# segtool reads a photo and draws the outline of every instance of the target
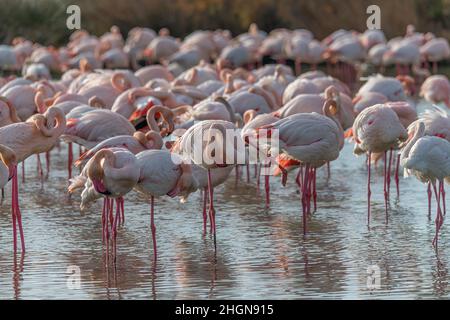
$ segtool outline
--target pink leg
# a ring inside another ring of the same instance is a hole
[[[446,206],[445,193],[446,195],[445,191],[445,188],[444,183],[442,183],[440,184],[441,188],[440,187],[441,191],[443,206],[443,214],[446,215]]]
[[[16,230],[17,224],[16,210],[15,201],[16,197],[15,196],[15,191],[16,177],[13,177],[12,184],[11,192],[12,196],[11,203],[12,218],[13,234],[13,245],[14,253],[18,252],[17,251],[17,228]]]
[[[308,175],[307,182],[307,184],[305,188],[306,206],[306,213],[308,217],[310,214],[310,209],[311,191],[310,193],[311,185],[311,172],[312,168],[310,167],[308,171],[305,172],[306,175]]]
[[[25,243],[23,229],[22,225],[21,212],[19,207],[18,188],[17,167],[18,166],[15,166],[14,171],[14,176],[13,180],[14,190],[13,195],[14,193],[14,207],[16,219],[19,230],[19,232],[21,243],[22,254],[25,253]]]
[[[151,218],[151,228],[153,245],[154,255],[154,261],[158,260],[157,259],[157,252],[156,233],[156,229],[154,221],[154,196],[151,196]]]
[[[109,259],[109,241],[110,237],[109,228],[109,220],[108,215],[110,211],[110,202],[108,197],[106,197],[106,201],[107,207],[106,205],[105,220],[105,227],[104,232],[105,230],[106,249],[106,262],[108,265]]]
[[[71,179],[72,177],[72,172],[73,154],[73,145],[70,141],[68,144],[68,178]]]
[[[116,261],[116,255],[117,249],[116,245],[117,235],[117,227],[120,222],[121,208],[120,207],[120,200],[118,199],[116,199],[116,212],[114,220],[112,227],[112,238],[113,256],[113,260]]]
[[[268,175],[266,171],[266,175],[264,176],[265,180],[265,186],[266,204],[266,208],[269,208],[270,206],[270,188],[269,177],[270,179],[269,173]]]
[[[431,219],[431,201],[432,195],[431,186],[431,182],[428,182],[427,194],[428,196],[428,218]]]
[[[314,208],[314,212],[316,212],[317,208],[317,200],[316,183],[316,168],[314,168],[313,171],[313,200]]]
[[[121,222],[123,226],[125,222],[124,204],[124,200],[123,197],[120,198],[121,202],[120,200],[121,209],[122,217]]]
[[[368,205],[368,226],[370,223],[370,205],[371,191],[370,187],[371,171],[371,151],[370,153],[369,151],[367,160],[368,170],[368,180],[367,187]]]
[[[300,191],[302,187],[303,173],[303,168],[304,167],[300,166],[296,177],[296,183],[300,189]]]
[[[109,200],[109,222],[111,226],[112,226],[114,218],[113,213],[114,203],[114,199],[112,198],[110,199]]]
[[[302,191],[301,189],[302,197],[302,210],[303,230],[303,234],[306,235],[307,231],[307,190],[306,190],[309,184],[308,180],[309,176],[309,164],[305,164],[305,169],[304,180],[302,184]]]
[[[250,169],[249,164],[246,164],[246,168],[247,182],[248,184],[250,181]]]
[[[386,223],[388,220],[388,203],[387,205],[388,200],[387,177],[388,173],[387,170],[388,165],[387,161],[388,161],[387,157],[387,153],[385,150],[384,155],[384,193],[385,205]]]
[[[207,202],[207,188],[204,188],[204,190],[202,190],[203,196],[203,233],[206,234],[207,220],[207,208],[206,210]],[[212,229],[212,225],[211,223],[211,227]]]
[[[390,190],[391,178],[391,174],[392,160],[393,152],[392,147],[389,152],[389,160],[388,164],[387,179],[387,184],[388,200],[390,197]]]
[[[216,234],[215,215],[215,211],[213,203],[213,188],[211,176],[211,171],[212,170],[208,169],[208,180],[209,200],[209,204],[210,204],[209,208],[209,212],[210,220],[212,225],[214,240],[214,246],[216,249]]]
[[[106,217],[107,203],[106,196],[103,200],[102,213],[102,242],[104,243],[106,239],[105,234],[106,236],[106,229],[105,231],[106,225]]]
[[[37,158],[37,168],[38,174],[41,179],[43,178],[43,171],[42,164],[40,156],[40,154],[36,154]]]
[[[49,175],[50,169],[50,151],[47,151],[46,154],[46,163],[47,175]]]
[[[327,162],[327,179],[328,181],[331,177],[331,175],[330,162]]]
[[[399,197],[399,174],[400,158],[400,153],[398,153],[397,156],[396,166],[395,179],[396,185],[397,197]]]
[[[259,189],[261,182],[261,165],[259,164],[255,165],[257,166],[257,185]]]
[[[442,213],[440,205],[440,195],[436,188],[436,185],[434,181],[432,184],[436,198],[437,206],[437,213],[435,221],[436,229],[435,236],[433,240],[432,244],[436,249],[438,246],[438,236],[441,224],[441,219]]]
[[[25,183],[25,160],[23,160],[22,163],[22,183]]]

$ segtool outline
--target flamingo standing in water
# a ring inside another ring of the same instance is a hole
[[[147,150],[136,155],[138,167],[140,171],[139,178],[135,188],[138,192],[150,197],[151,228],[154,253],[154,259],[156,262],[157,256],[156,229],[154,221],[154,198],[166,195],[173,197],[180,195],[186,197],[190,193],[195,191],[198,187],[196,180],[192,173],[192,168],[190,164],[183,163],[182,159],[179,155],[171,153],[166,150]]]
[[[423,123],[425,129],[423,135],[426,136],[434,136],[445,139],[450,142],[450,118],[446,112],[437,108],[432,109],[424,111],[426,112],[417,120],[409,125],[408,130],[409,137],[413,137],[418,130],[420,123]],[[431,207],[432,189],[432,185],[429,181],[428,184],[427,192],[428,198],[428,216],[431,217]],[[442,184],[442,188],[438,191],[442,193],[443,205],[444,213],[446,212],[445,191],[444,184]]]
[[[388,199],[387,176],[387,162],[386,152],[398,147],[399,141],[405,141],[408,137],[407,131],[402,124],[396,112],[388,106],[382,104],[378,104],[363,110],[357,117],[353,125],[352,131],[355,142],[354,152],[357,156],[366,153],[369,155],[367,161],[368,169],[368,223],[370,223],[370,203],[371,191],[370,187],[371,169],[372,153],[384,153],[385,166],[384,167],[384,189],[386,216],[387,220],[387,203]]]
[[[175,144],[172,149],[173,152],[177,152],[191,159],[194,163],[207,169],[208,177],[208,185],[209,207],[208,213],[212,227],[214,239],[214,245],[216,249],[216,231],[215,214],[213,192],[213,186],[211,170],[215,168],[219,168],[236,165],[241,156],[237,150],[239,143],[242,142],[241,146],[243,147],[243,141],[239,141],[240,135],[233,134],[232,140],[227,139],[227,130],[236,133],[236,128],[234,124],[230,122],[222,120],[205,120],[191,126],[180,138]],[[234,138],[237,139],[236,144]]]
[[[305,113],[295,114],[282,119],[270,125],[261,127],[261,129],[273,130],[278,130],[280,143],[279,147],[282,153],[279,155],[277,160],[279,169],[283,174],[283,185],[286,179],[287,170],[292,164],[304,166],[305,170],[304,176],[300,179],[301,169],[296,180],[301,189],[302,197],[303,219],[303,232],[305,235],[307,231],[306,222],[306,217],[310,212],[310,207],[311,185],[315,191],[315,175],[316,169],[338,158],[339,154],[344,142],[344,133],[341,125],[337,117],[340,108],[334,100],[328,100],[324,103],[323,110],[323,115],[316,113]],[[274,150],[268,145],[271,156],[275,154]],[[314,200],[316,196],[314,193]]]
[[[436,197],[437,205],[437,212],[435,221],[436,227],[436,232],[432,243],[437,249],[439,231],[443,223],[443,216],[440,204],[441,191],[443,187],[444,179],[448,179],[450,175],[450,142],[439,137],[433,136],[424,136],[425,130],[425,126],[423,122],[419,122],[419,126],[413,137],[406,146],[402,149],[402,158],[401,160],[407,174],[412,174],[421,181],[431,183]],[[436,179],[440,185],[436,189]]]
[[[82,201],[80,206],[82,210],[91,202],[103,196],[105,197],[102,213],[103,239],[106,239],[106,245],[109,250],[109,230],[111,230],[115,258],[115,247],[117,230],[117,226],[122,218],[124,213],[123,202],[123,196],[133,189],[139,179],[140,173],[139,167],[135,155],[129,151],[123,148],[106,148],[98,151],[87,163],[80,175],[72,179],[68,191],[72,193],[79,188],[84,187],[81,197]],[[116,199],[116,214],[113,218],[113,205],[111,200]]]
[[[0,144],[10,148],[15,152],[17,162],[13,165],[12,200],[13,236],[14,251],[17,252],[17,226],[20,234],[22,254],[25,252],[25,244],[22,225],[21,213],[19,208],[18,193],[17,168],[17,163],[21,162],[33,154],[37,154],[49,151],[55,144],[60,136],[65,131],[66,123],[63,112],[57,108],[51,108],[44,114],[37,114],[31,117],[25,122],[14,123],[0,128]]]

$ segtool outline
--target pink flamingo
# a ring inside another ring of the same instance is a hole
[[[436,227],[436,232],[432,244],[437,250],[439,231],[443,223],[443,216],[440,204],[440,196],[446,197],[442,194],[444,179],[448,179],[450,175],[450,142],[439,137],[433,136],[424,136],[425,128],[424,122],[418,122],[419,127],[412,138],[402,151],[402,164],[408,174],[412,174],[418,179],[423,182],[427,182],[432,185],[436,197],[437,205],[437,212],[435,221]],[[439,181],[438,190],[436,186],[436,180]]]
[[[420,91],[420,96],[424,97],[428,101],[432,103],[437,103],[444,102],[447,107],[450,108],[450,83],[448,79],[445,75],[434,75],[427,78],[422,85]]]
[[[215,248],[216,246],[216,231],[215,214],[213,193],[213,187],[211,171],[214,168],[218,168],[230,166],[234,166],[240,158],[237,150],[237,146],[239,142],[235,143],[234,139],[227,139],[227,130],[236,134],[236,128],[231,122],[220,120],[206,120],[197,123],[190,127],[179,139],[172,148],[172,151],[179,153],[191,159],[194,163],[207,169],[208,175],[209,208],[208,213],[212,226]],[[235,135],[237,139],[240,136]]]
[[[154,221],[154,198],[166,195],[173,197],[180,195],[185,197],[190,193],[195,191],[198,187],[196,180],[192,173],[192,169],[191,165],[183,163],[182,158],[166,150],[147,150],[136,155],[138,166],[140,170],[139,178],[135,188],[138,192],[150,197],[151,228],[154,252],[154,260],[157,260],[156,229]]]
[[[137,160],[133,153],[123,148],[106,148],[98,151],[87,163],[80,175],[71,180],[71,184],[68,188],[69,193],[73,193],[77,189],[84,187],[81,196],[82,201],[79,207],[83,210],[91,202],[103,196],[105,197],[102,213],[103,239],[106,240],[106,245],[109,249],[109,244],[110,230],[112,233],[112,242],[115,256],[115,247],[118,223],[124,222],[124,213],[123,196],[132,190],[138,181],[140,176],[140,169],[138,165]],[[114,218],[112,212],[113,208],[111,199],[116,199],[116,214]]]
[[[447,113],[437,108],[433,108],[435,109],[425,111],[418,120],[410,124],[408,131],[409,137],[413,137],[418,130],[421,122],[424,126],[424,131],[423,135],[428,136],[434,136],[445,139],[450,142],[450,119]],[[428,183],[427,193],[428,195],[428,213],[431,217],[431,206],[432,188],[431,183]],[[443,184],[441,191],[443,195],[444,212],[446,211],[445,202],[445,189]]]
[[[315,174],[316,168],[320,167],[327,163],[337,159],[344,142],[344,133],[337,116],[339,107],[334,100],[328,100],[324,103],[323,110],[323,115],[316,113],[305,113],[295,114],[282,119],[270,125],[262,126],[261,129],[266,129],[270,132],[277,129],[279,133],[281,155],[277,159],[279,169],[283,174],[283,185],[285,182],[287,173],[286,168],[293,163],[303,166],[305,170],[304,176],[300,178],[302,170],[300,170],[296,180],[302,192],[303,224],[303,232],[305,235],[307,231],[306,222],[307,216],[310,212],[311,186],[315,189]],[[275,154],[274,150],[269,146],[269,150],[270,154]],[[313,194],[315,201],[317,195]]]
[[[372,153],[384,153],[385,164],[384,177],[384,189],[386,216],[387,221],[387,203],[388,199],[387,178],[387,168],[386,151],[390,150],[397,147],[400,141],[405,141],[408,137],[407,132],[396,113],[392,108],[382,104],[378,104],[365,109],[357,116],[353,125],[352,131],[355,142],[354,153],[358,155],[365,153],[369,154],[367,162],[368,168],[368,225],[370,222],[370,200],[371,192],[370,187],[371,169]]]
[[[55,144],[62,133],[65,129],[66,125],[64,114],[60,109],[55,108],[51,108],[44,114],[37,114],[31,117],[25,122],[14,123],[0,128],[0,144],[10,148],[15,151],[17,163],[22,162],[31,155],[49,151]],[[17,164],[14,167],[14,171],[12,187],[12,207],[13,227],[14,251],[17,252],[17,235],[16,222],[19,229],[22,252],[25,252],[25,244],[22,225],[21,213],[19,208],[18,195]]]

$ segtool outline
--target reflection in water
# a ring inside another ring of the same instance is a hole
[[[309,231],[305,238],[302,234],[301,201],[293,177],[289,177],[287,187],[282,187],[278,177],[271,178],[271,208],[265,210],[265,194],[260,191],[252,169],[247,183],[246,168],[239,169],[240,179],[236,186],[234,172],[226,184],[217,188],[217,253],[210,234],[203,235],[202,204],[200,194],[194,194],[185,205],[167,197],[159,199],[156,215],[157,237],[160,252],[157,263],[153,263],[148,203],[136,193],[128,195],[125,202],[126,224],[117,231],[117,262],[106,265],[101,233],[101,200],[82,214],[79,210],[79,194],[69,198],[64,191],[67,185],[66,152],[64,144],[61,151],[53,150],[51,159],[52,166],[48,181],[42,184],[35,171],[36,157],[31,157],[26,164],[26,183],[19,183],[27,248],[27,255],[14,257],[12,250],[12,234],[10,218],[10,189],[6,188],[4,202],[0,209],[0,299],[55,298],[78,299],[145,299],[290,298],[416,298],[449,297],[448,270],[449,256],[445,246],[448,232],[444,226],[440,251],[436,254],[431,245],[435,225],[427,216],[426,187],[412,179],[402,179],[400,200],[392,190],[389,208],[389,224],[385,224],[382,167],[374,171],[371,228],[367,229],[366,212],[366,173],[363,159],[352,156],[352,145],[346,145],[341,156],[331,167],[331,178],[328,182],[326,168],[318,170],[318,209],[309,219]],[[375,264],[381,271],[381,289],[367,289],[367,269]],[[67,284],[69,266],[76,266],[80,268],[81,285],[80,289],[70,289]]]

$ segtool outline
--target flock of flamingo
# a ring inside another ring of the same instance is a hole
[[[447,76],[438,74],[438,63],[448,61],[450,54],[449,42],[430,33],[416,32],[413,26],[408,26],[405,35],[387,41],[381,30],[354,31],[338,30],[319,42],[309,30],[276,29],[268,34],[252,24],[247,32],[234,37],[226,30],[196,31],[182,40],[171,36],[168,29],[132,28],[125,40],[117,26],[98,38],[84,30],[74,31],[65,47],[43,46],[23,38],[15,38],[10,45],[0,45],[0,67],[4,75],[0,79],[0,188],[4,189],[11,180],[11,210],[14,253],[18,250],[19,237],[21,253],[26,251],[20,206],[18,166],[22,162],[22,180],[25,176],[25,160],[34,155],[38,157],[39,173],[43,174],[40,154],[45,154],[49,171],[52,151],[63,143],[68,143],[68,193],[81,195],[80,208],[85,211],[93,201],[104,200],[101,221],[104,241],[114,254],[118,227],[125,222],[124,197],[134,190],[146,196],[150,203],[154,259],[157,259],[156,232],[154,217],[154,200],[160,196],[179,197],[183,203],[192,192],[201,191],[203,196],[203,232],[207,232],[208,221],[216,246],[216,211],[214,205],[214,188],[225,182],[233,170],[246,167],[249,173],[249,163],[193,161],[196,156],[193,150],[235,159],[239,144],[249,147],[250,142],[278,132],[279,144],[267,143],[261,147],[269,154],[278,154],[273,160],[271,175],[260,173],[266,164],[254,164],[259,179],[264,176],[266,205],[270,206],[269,179],[279,175],[284,186],[289,172],[296,170],[295,180],[301,195],[303,233],[307,233],[307,221],[317,209],[316,169],[337,160],[345,143],[354,143],[354,154],[367,156],[367,218],[370,223],[372,163],[382,162],[384,166],[384,193],[387,220],[392,175],[400,195],[400,176],[413,176],[427,184],[429,216],[433,194],[437,204],[433,245],[437,248],[439,232],[446,212],[444,181],[450,182],[450,119],[445,110],[450,107],[450,84]],[[413,98],[418,96],[442,107],[430,106],[429,110],[418,115]],[[382,75],[390,65],[395,65],[396,77]],[[197,134],[207,136],[200,146],[193,146]],[[227,131],[235,132],[240,141],[225,139]],[[79,145],[79,158],[74,156],[74,145]],[[73,173],[73,167],[79,167],[79,175]]]

